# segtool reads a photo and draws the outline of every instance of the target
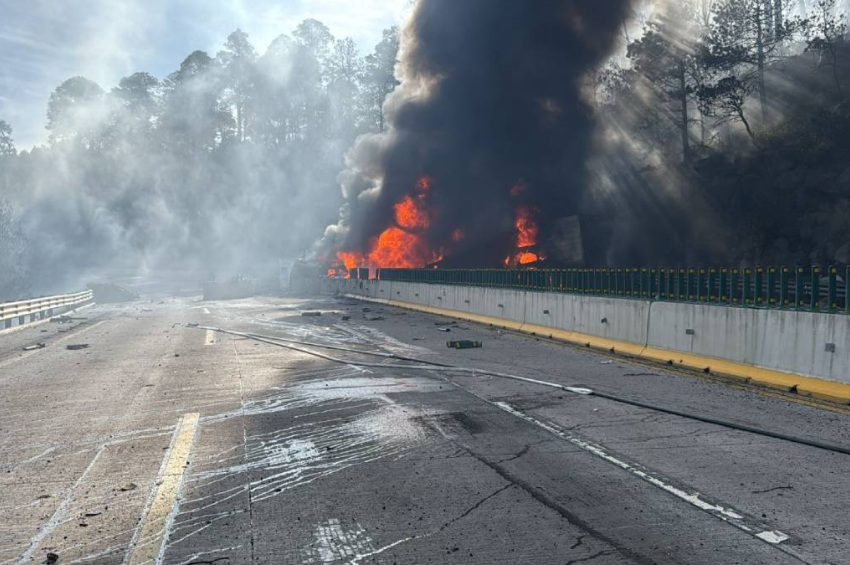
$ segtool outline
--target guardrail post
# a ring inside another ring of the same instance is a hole
[[[803,279],[804,269],[801,267],[797,267],[795,274],[795,309],[800,310],[804,303],[804,277]]]
[[[850,264],[846,268],[844,280],[844,310],[845,314],[850,314]]]
[[[729,299],[728,290],[728,271],[725,267],[720,270],[720,278],[719,299],[721,303],[728,303]]]
[[[745,268],[743,271],[743,277],[741,294],[742,298],[742,304],[747,305],[752,304],[752,270],[749,268]]]
[[[811,281],[810,285],[811,289],[810,304],[810,310],[814,311],[820,309],[820,274],[821,270],[820,267],[812,267],[811,272]]]
[[[695,293],[695,283],[694,279],[695,271],[693,268],[688,268],[686,274],[686,295],[688,301],[695,301],[696,296]]]
[[[764,306],[764,269],[761,267],[756,267],[754,277],[754,296],[755,304],[758,308]]]
[[[717,287],[717,269],[711,267],[708,271],[708,302],[717,302],[718,298],[718,293],[714,292]]]
[[[738,304],[740,299],[739,292],[740,273],[739,269],[735,268],[731,272],[731,279],[730,294],[733,304]]]
[[[660,292],[658,285],[657,271],[654,267],[649,270],[650,283],[649,281],[650,293],[650,298],[656,300],[659,298]]]
[[[790,305],[790,302],[788,298],[789,281],[790,273],[790,269],[786,267],[781,267],[780,272],[780,288],[779,297],[780,305],[783,309]]]
[[[768,307],[775,307],[777,302],[776,297],[776,279],[777,269],[773,267],[769,267],[767,270],[767,280],[766,299]]]
[[[837,311],[838,307],[837,296],[837,268],[833,267],[829,267],[828,292],[828,310],[833,313]]]

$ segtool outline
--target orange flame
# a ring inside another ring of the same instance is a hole
[[[353,252],[338,252],[337,257],[350,269],[359,266],[394,268],[410,268],[421,267],[442,260],[444,251],[432,249],[424,237],[424,232],[431,224],[433,213],[427,203],[427,197],[432,185],[431,177],[423,176],[418,181],[415,188],[416,195],[408,195],[394,205],[394,225],[385,230],[371,242],[368,253],[364,254]]]
[[[520,249],[530,247],[536,245],[539,233],[539,229],[534,216],[539,210],[533,207],[524,206],[519,208],[516,212],[515,221],[515,225],[517,232],[516,246]]]
[[[516,237],[515,241],[517,252],[505,258],[504,262],[505,266],[529,265],[545,259],[545,255],[541,252],[529,249],[538,244],[539,228],[534,216],[540,211],[535,207],[529,206],[522,206],[517,209],[515,213],[515,219]]]

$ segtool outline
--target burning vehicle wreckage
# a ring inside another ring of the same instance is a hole
[[[386,132],[361,136],[347,156],[348,169],[340,176],[345,200],[338,223],[328,228],[317,255],[332,277],[357,268],[477,268],[567,266],[587,265],[606,256],[613,221],[591,197],[587,164],[594,138],[595,118],[581,85],[582,78],[599,66],[614,47],[618,30],[627,17],[628,1],[620,0],[595,3],[547,1],[507,5],[478,1],[458,3],[438,0],[419,3],[405,33],[405,47],[396,72],[402,84],[384,102],[388,125]]]

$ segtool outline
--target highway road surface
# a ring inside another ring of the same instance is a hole
[[[0,335],[0,563],[193,564],[580,564],[747,564],[850,563],[850,455],[691,418],[708,417],[810,440],[850,446],[849,410],[621,359],[502,331],[343,299],[259,298],[217,303],[182,297],[84,309],[69,324],[46,323]],[[499,373],[612,393],[621,399],[663,405],[685,416],[492,374]],[[481,340],[481,349],[447,349],[447,339]]]

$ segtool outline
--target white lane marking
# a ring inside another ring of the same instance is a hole
[[[670,484],[633,465],[610,454],[601,447],[571,435],[549,423],[538,420],[518,410],[504,402],[492,402],[500,409],[535,425],[628,472],[694,506],[772,545],[778,545],[790,537],[778,530],[756,532],[754,527],[745,523],[742,515],[732,509],[707,502],[701,499],[699,493],[689,493]]]
[[[755,536],[769,543],[778,544],[789,539],[787,535],[777,530],[772,531],[764,531],[757,534]]]
[[[73,486],[69,489],[60,505],[49,520],[30,541],[30,546],[18,562],[19,565],[32,562],[33,555],[43,541],[58,525],[64,521],[65,515],[69,505],[75,500],[73,494],[99,459],[105,448],[101,447],[97,453]]]
[[[207,315],[210,315],[211,313],[209,309],[205,307],[203,309],[203,313]]]
[[[204,345],[208,346],[215,345],[216,343],[216,332],[212,331],[214,330],[206,330],[205,339],[205,343]]]
[[[196,413],[188,413],[183,416],[176,427],[170,448],[166,455],[156,481],[156,487],[150,499],[141,524],[132,540],[124,561],[125,565],[161,564],[171,528],[179,505],[179,499],[188,465],[188,457],[195,440],[200,415]]]

